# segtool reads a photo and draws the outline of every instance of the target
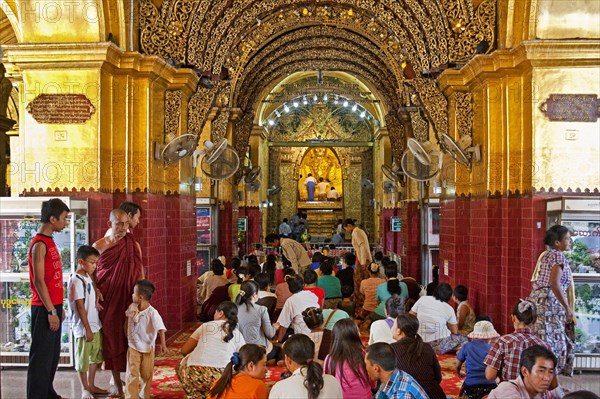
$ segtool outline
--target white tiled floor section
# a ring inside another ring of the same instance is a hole
[[[0,370],[1,394],[0,398],[5,399],[25,399],[26,369],[9,368]],[[600,394],[600,373],[585,372],[587,373],[577,374],[573,377],[559,377],[561,384],[570,391],[583,390],[588,390]],[[57,372],[54,386],[58,393],[64,397],[76,399],[81,398],[81,391],[78,378],[74,370],[61,370]],[[106,371],[100,371],[97,376],[97,385],[103,388],[107,387],[110,379],[110,373]]]

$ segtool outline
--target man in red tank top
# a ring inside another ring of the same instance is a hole
[[[31,242],[28,255],[30,281],[32,293],[31,310],[31,333],[32,339],[29,356],[29,365],[27,375],[27,398],[60,398],[52,386],[59,360],[61,339],[61,324],[64,319],[63,306],[63,284],[62,263],[59,251],[52,238],[52,233],[61,231],[67,226],[67,216],[70,210],[62,200],[56,198],[42,202],[41,215],[42,225],[38,233]]]

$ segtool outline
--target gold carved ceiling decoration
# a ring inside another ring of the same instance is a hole
[[[395,159],[399,160],[404,150],[404,144],[406,140],[405,135],[405,130],[404,126],[401,121],[399,116],[395,113],[389,113],[385,116],[385,120],[392,150],[392,153]]]
[[[404,85],[410,82],[417,90],[434,128],[440,132],[447,132],[447,101],[433,80],[419,78],[421,74],[443,70],[449,64],[462,64],[476,54],[478,45],[483,43],[494,44],[496,0],[482,0],[475,9],[472,0],[345,0],[310,2],[295,0],[163,0],[159,8],[150,0],[138,0],[141,50],[145,53],[172,60],[177,65],[191,66],[198,72],[215,80],[226,79],[231,83],[229,106],[252,112],[265,88],[294,72],[321,69],[347,72],[369,83],[380,94],[388,109],[400,107]],[[200,87],[190,103],[190,131],[199,131],[206,120],[207,111],[215,100],[215,90]],[[403,69],[409,63],[418,78],[405,81]]]
[[[422,117],[421,113],[419,111],[410,112],[410,117],[413,137],[420,142],[424,142],[429,140],[429,127],[428,123],[426,119]]]
[[[472,98],[472,94],[469,92],[454,92],[454,104],[456,119],[456,129],[461,137],[465,135],[472,136],[473,117],[474,111]]]
[[[231,111],[229,108],[224,108],[219,111],[216,117],[212,122],[211,129],[211,139],[215,144],[222,139],[227,137],[227,128]]]
[[[356,113],[340,104],[336,105],[331,102],[324,103],[320,102],[316,103],[310,102],[297,108],[291,108],[289,113],[282,113],[272,127],[268,127],[270,141],[277,142],[301,142],[312,140],[345,141],[343,142],[360,141],[364,142],[373,140],[374,125],[372,120],[362,118]]]
[[[448,133],[448,102],[446,98],[439,89],[435,81],[424,78],[416,78],[406,82],[416,89],[421,102],[430,121],[433,125],[435,130],[438,134]]]
[[[241,118],[237,120],[235,124],[235,128],[234,147],[240,158],[240,159],[244,159],[245,157],[247,146],[254,124],[254,114],[250,113],[245,113]],[[237,183],[241,180],[243,172],[244,172],[243,168],[238,168],[234,177],[234,182]]]
[[[165,105],[164,124],[165,134],[168,136],[177,135],[177,130],[178,130],[181,112],[181,105],[183,93],[181,90],[176,90],[172,91],[165,91]]]

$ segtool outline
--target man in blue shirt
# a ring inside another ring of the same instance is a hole
[[[367,348],[365,358],[366,368],[370,377],[380,382],[380,387],[374,397],[376,399],[429,399],[428,395],[413,377],[407,373],[395,368],[396,360],[393,350],[388,343],[379,342],[371,345]]]

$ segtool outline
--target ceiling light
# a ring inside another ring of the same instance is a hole
[[[357,109],[357,104],[355,103],[352,107],[352,111],[355,112]]]
[[[366,112],[364,111],[363,110],[360,114],[360,117],[363,118],[366,116]]]
[[[287,104],[284,103],[283,107],[285,112],[288,113],[289,111],[289,106],[288,108]]]
[[[305,96],[303,99],[303,104],[306,105],[308,104],[308,102]]]
[[[323,98],[324,101],[328,101],[328,96],[326,93]]]
[[[270,119],[269,121],[268,119],[268,123],[271,127],[272,126],[274,125],[274,121]]]
[[[347,100],[345,100],[342,105],[345,107],[348,107],[349,104]]]
[[[295,108],[298,108],[299,104],[296,100],[295,102],[294,100],[293,105]]]
[[[315,94],[313,98],[313,99],[316,103],[318,100],[318,96]]]

